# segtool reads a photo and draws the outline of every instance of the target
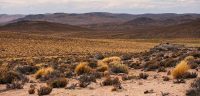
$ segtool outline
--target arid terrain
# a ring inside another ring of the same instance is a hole
[[[52,14],[24,15],[0,15],[0,96],[35,96],[39,95],[62,96],[200,96],[200,20],[200,14],[146,14],[138,15],[126,14],[98,13],[92,13],[78,14],[56,13]]]

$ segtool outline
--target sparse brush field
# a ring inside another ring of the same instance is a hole
[[[168,42],[180,44],[183,44],[190,47],[200,47],[200,39],[168,39],[170,40],[164,39],[136,39],[62,39],[58,38],[38,39],[24,39],[26,38],[21,39],[5,38],[0,38],[0,58],[4,58],[11,57],[11,58],[16,57],[27,57],[48,56],[65,56],[70,54],[74,54],[81,55],[88,54],[103,53],[112,54],[133,53],[146,51],[148,50],[161,42]]]
[[[20,96],[34,95],[69,96],[105,96],[109,94],[109,96],[186,96],[199,96],[199,91],[200,57],[200,39],[96,39],[74,38],[67,39],[64,36],[52,34],[42,35],[33,34],[25,35],[19,34],[14,36],[6,33],[0,36],[0,96],[14,96],[17,94]]]

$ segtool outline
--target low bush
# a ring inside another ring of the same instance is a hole
[[[96,84],[96,77],[94,75],[90,74],[90,75],[89,75],[86,74],[82,75],[78,78],[79,82],[79,86],[84,88],[88,86],[91,82],[95,82]]]
[[[52,91],[52,88],[48,86],[42,86],[44,87],[40,87],[37,91],[39,96],[45,95],[49,95]]]
[[[53,88],[64,88],[68,83],[67,79],[65,78],[57,78],[59,79],[49,80],[51,81],[47,82],[47,86],[48,85]]]
[[[112,62],[121,62],[121,58],[119,57],[113,56],[115,57],[111,57],[105,58],[101,61],[104,63],[109,64]]]
[[[30,74],[34,74],[38,69],[38,67],[29,65],[26,65],[22,66],[16,66],[14,70],[17,72],[28,75]]]
[[[163,81],[169,81],[171,79],[167,76],[163,76],[162,79],[163,77]]]
[[[194,72],[185,72],[187,73],[183,74],[182,78],[186,79],[195,78],[199,75],[198,74]]]
[[[38,79],[42,77],[48,77],[48,75],[52,74],[55,70],[51,67],[46,67],[48,68],[43,68],[38,70],[35,74],[36,79]]]
[[[18,73],[12,71],[4,70],[4,72],[0,72],[0,84],[12,83],[13,82],[16,80],[22,80],[24,77],[25,79],[25,77]],[[2,71],[1,68],[0,70]]]
[[[114,73],[124,73],[128,74],[128,67],[126,65],[119,63],[115,63],[111,65],[111,71]]]
[[[121,84],[119,78],[115,77],[116,78],[108,77],[102,82],[103,87],[104,86],[115,85]]]
[[[134,79],[137,79],[139,77],[132,75],[122,75],[121,77],[123,81]]]
[[[140,73],[139,76],[140,79],[147,79],[149,75],[145,73]]]
[[[21,82],[13,82],[10,84],[6,84],[6,88],[9,89],[23,89],[24,84]]]
[[[189,67],[188,63],[186,63],[188,62],[184,60],[182,61],[176,66],[172,72],[172,76],[176,79],[183,78],[183,75],[188,71]]]
[[[97,71],[102,72],[104,72],[108,70],[109,68],[109,66],[105,63],[101,62],[103,61],[98,61],[98,65],[97,69],[96,67]]]
[[[75,69],[75,73],[79,75],[83,74],[87,74],[92,72],[92,68],[88,66],[88,64],[83,62],[79,64],[78,64]]]
[[[191,85],[191,89],[187,90],[186,95],[187,96],[200,96],[200,78],[197,78]]]
[[[30,88],[28,91],[29,94],[35,94],[35,88]]]

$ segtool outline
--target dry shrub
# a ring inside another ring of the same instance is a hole
[[[39,87],[41,88],[37,90],[39,96],[45,95],[49,95],[52,91],[52,87],[46,86],[42,86],[44,87]]]
[[[128,67],[126,65],[119,63],[114,63],[113,65],[112,63],[111,70],[113,73],[124,73],[128,74]]]
[[[80,63],[80,64],[76,66],[75,71],[75,73],[79,75],[84,74],[91,73],[92,72],[92,68],[88,66],[88,64],[84,62]]]
[[[35,92],[35,88],[30,88],[28,91],[29,94],[34,94]]]
[[[23,89],[24,83],[20,82],[12,82],[11,84],[7,84],[6,87],[8,89]]]
[[[187,56],[187,58],[186,56],[184,60],[186,61],[190,61],[194,60],[194,57],[192,56]]]
[[[88,75],[84,74],[85,75],[82,75],[78,78],[79,82],[79,86],[83,88],[87,87],[91,82],[97,83],[96,82],[96,77],[93,75],[92,74]]]
[[[112,62],[121,62],[121,58],[119,57],[113,56],[115,57],[111,57],[105,58],[101,61],[104,63],[109,64]]]
[[[184,60],[182,61],[176,66],[172,72],[172,76],[177,79],[179,78],[183,78],[181,77],[189,70],[189,66],[187,61]]]
[[[22,66],[16,66],[14,70],[20,73],[29,75],[30,74],[34,74],[38,69],[38,67],[29,65],[26,65]]]
[[[104,86],[115,85],[121,84],[119,78],[115,77],[116,78],[108,77],[102,82],[103,87]]]
[[[35,75],[36,77],[36,79],[38,79],[42,77],[42,76],[46,77],[47,76],[55,71],[52,67],[46,67],[48,68],[43,68],[37,71]]]
[[[191,89],[187,90],[186,95],[187,96],[200,96],[200,78],[197,78],[191,85]]]
[[[140,79],[146,79],[150,76],[146,73],[140,73],[139,76]]]
[[[55,88],[64,88],[68,83],[67,79],[65,78],[59,78],[57,79],[51,80],[47,83],[50,87]]]
[[[187,79],[191,78],[195,78],[199,75],[197,73],[193,72],[185,72],[185,74],[183,74],[182,78]]]
[[[102,72],[104,72],[108,70],[109,68],[107,64],[102,62],[103,61],[98,61],[98,64],[97,71]]]
[[[12,83],[13,82],[16,80],[19,80],[23,78],[20,78],[24,76],[19,76],[21,75],[15,72],[9,71],[9,69],[8,68],[4,66],[0,66],[0,84]]]
[[[123,81],[134,79],[137,79],[139,77],[132,75],[122,75],[121,77]]]

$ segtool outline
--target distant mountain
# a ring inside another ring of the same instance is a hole
[[[14,31],[18,32],[16,31],[29,32],[39,32],[43,31],[46,32],[44,31],[58,32],[63,31],[61,32],[70,31],[85,31],[89,29],[79,27],[77,26],[70,25],[64,24],[55,23],[51,22],[41,21],[18,21],[20,22],[11,23],[0,27],[0,31]]]
[[[90,12],[92,13],[88,13],[78,14],[74,13],[70,14],[66,13],[58,13],[48,14],[44,14],[28,15],[23,18],[18,19],[13,21],[13,22],[20,21],[28,20],[31,21],[45,21],[58,23],[74,25],[83,25],[100,24],[105,24],[110,23],[119,24],[127,22],[138,18],[142,19],[147,18],[152,18],[150,19],[161,21],[169,19],[175,19],[175,21],[180,19],[182,18],[187,19],[192,19],[200,18],[200,14],[175,14],[171,13],[159,14],[136,14],[138,15],[130,14],[118,14],[102,12]]]
[[[134,18],[133,17],[133,16],[129,14],[120,14],[104,13],[98,12],[94,12],[92,13],[76,14],[59,13],[49,14],[43,14],[31,15],[27,15],[26,17],[15,20],[16,21],[22,21],[26,20],[33,21],[45,21],[58,23],[74,25],[81,25],[94,24],[111,23],[119,23],[128,21]]]
[[[9,22],[17,19],[22,18],[25,16],[23,15],[10,15],[4,14],[0,14],[0,25],[3,25],[9,23]]]
[[[126,25],[141,25],[154,24],[158,21],[155,20],[147,17],[140,17],[135,19],[134,19],[124,23]]]

